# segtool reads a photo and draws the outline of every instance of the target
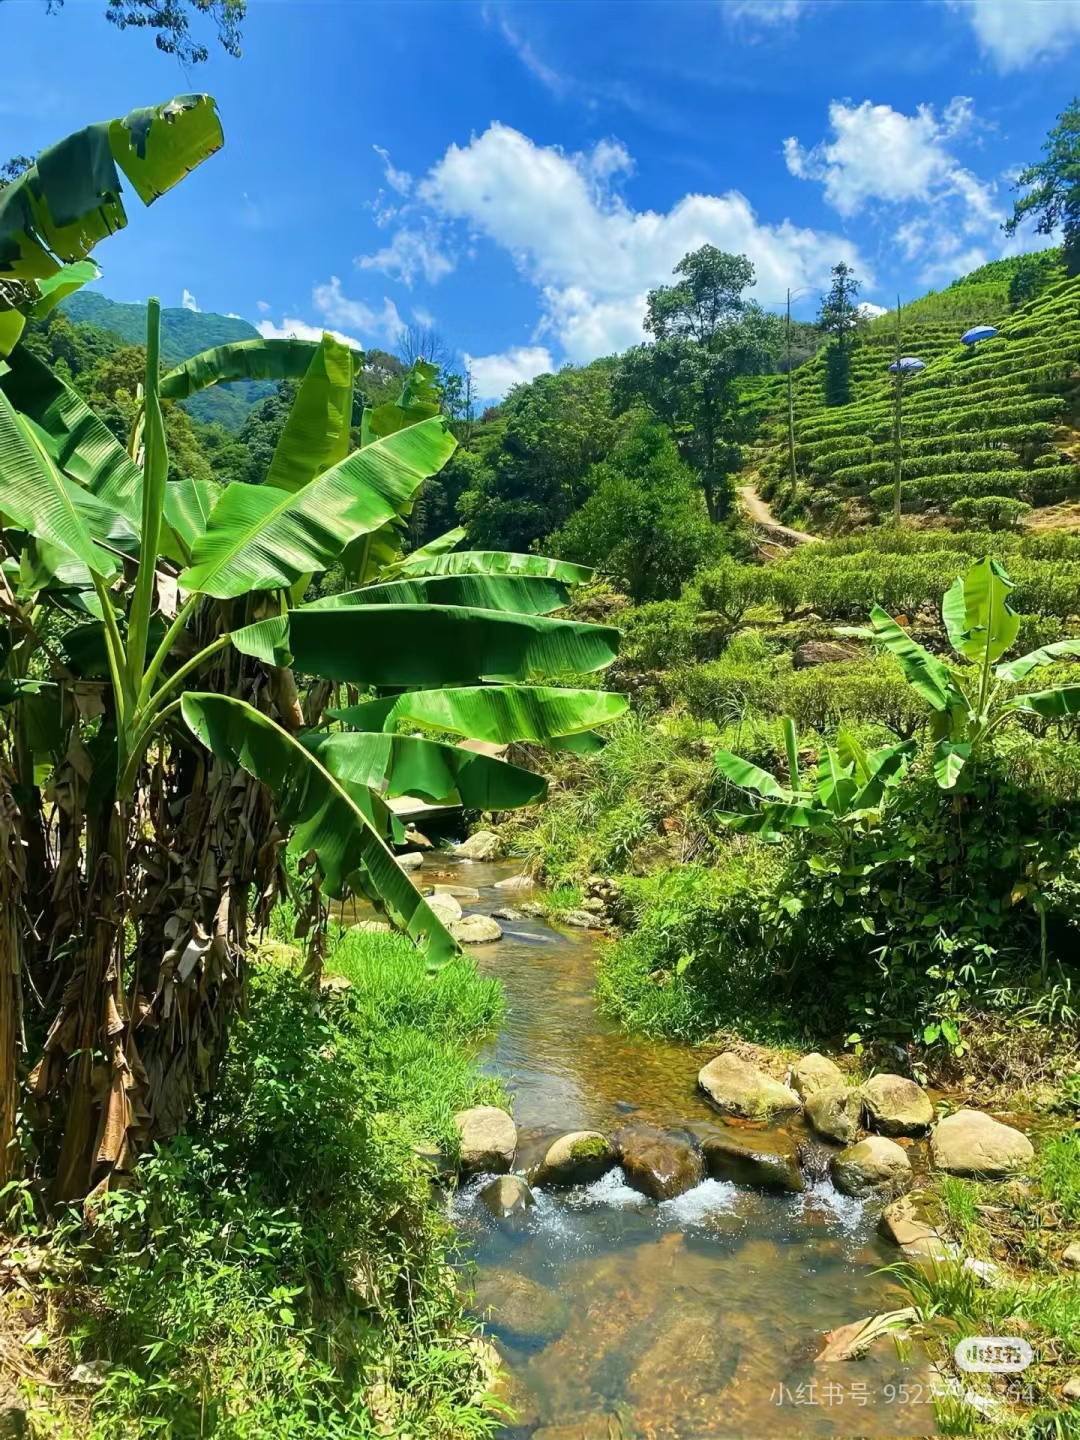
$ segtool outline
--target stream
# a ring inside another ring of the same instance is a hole
[[[560,1194],[536,1190],[536,1205],[522,1216],[496,1221],[478,1197],[487,1177],[478,1177],[456,1194],[453,1211],[481,1301],[505,1297],[503,1332],[491,1327],[509,1372],[506,1394],[518,1415],[500,1434],[542,1440],[614,1440],[634,1436],[678,1440],[712,1437],[903,1436],[935,1433],[934,1411],[925,1363],[885,1339],[863,1360],[814,1367],[823,1332],[906,1303],[880,1267],[896,1262],[899,1252],[875,1233],[880,1203],[845,1198],[823,1179],[799,1195],[770,1194],[710,1178],[673,1200],[656,1204],[629,1187],[617,1169],[591,1185]],[[628,1035],[598,1011],[592,994],[597,936],[526,919],[503,921],[503,940],[471,949],[482,971],[501,979],[508,1009],[503,1026],[481,1052],[485,1070],[506,1083],[520,1134],[515,1172],[524,1174],[559,1133],[582,1129],[612,1130],[639,1122],[679,1131],[700,1122],[724,1123],[697,1092],[696,1071],[716,1052]],[[481,913],[515,904],[494,883],[518,870],[513,863],[448,862],[428,857],[423,877],[476,887]]]

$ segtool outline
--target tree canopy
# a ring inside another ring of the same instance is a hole
[[[1024,218],[1035,218],[1037,233],[1051,235],[1061,228],[1063,259],[1069,276],[1080,274],[1080,96],[1071,102],[1061,114],[1043,145],[1043,158],[1022,170],[1016,180],[1015,189],[1028,192],[1015,201],[1013,213],[1004,223],[1005,232],[1012,235]]]

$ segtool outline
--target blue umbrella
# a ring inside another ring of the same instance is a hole
[[[905,356],[894,362],[888,368],[890,373],[904,372],[904,373],[921,371],[926,368],[925,362],[915,357]]]
[[[963,344],[974,345],[979,341],[995,337],[998,333],[997,328],[989,325],[978,325],[967,331],[961,338]]]

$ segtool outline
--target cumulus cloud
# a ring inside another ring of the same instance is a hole
[[[983,52],[1003,72],[1018,69],[1037,61],[1061,54],[1080,38],[1080,0],[949,0],[950,8],[964,15],[971,25]]]
[[[858,304],[856,308],[858,314],[867,319],[873,319],[888,313],[888,308],[868,301],[865,301]]]
[[[331,276],[330,281],[313,287],[312,304],[325,323],[314,324],[295,317],[285,317],[279,326],[269,319],[258,320],[256,328],[264,338],[293,338],[319,340],[325,330],[339,341],[353,348],[362,349],[365,341],[395,343],[407,327],[392,300],[384,298],[382,307],[377,309],[344,295],[338,276]],[[355,331],[364,339],[358,339],[348,331]]]
[[[279,326],[265,319],[258,322],[255,327],[263,338],[272,339],[283,339],[290,338],[319,342],[326,328],[339,342],[356,349],[364,349],[360,341],[339,331],[312,324],[296,318],[285,317]]]
[[[434,284],[455,268],[455,258],[443,250],[437,229],[429,221],[416,227],[406,227],[397,231],[388,245],[373,254],[358,256],[355,263],[360,270],[375,270],[411,286],[420,275],[427,283]]]
[[[751,258],[758,276],[757,294],[764,300],[777,299],[786,289],[827,284],[829,268],[841,259],[858,267],[865,280],[870,278],[853,244],[839,236],[795,226],[789,221],[764,224],[741,192],[686,195],[668,211],[634,210],[617,192],[610,177],[626,172],[632,162],[624,147],[606,140],[586,154],[571,155],[554,146],[541,146],[513,128],[497,123],[464,146],[452,145],[417,188],[420,198],[442,219],[465,222],[471,233],[485,237],[511,254],[521,274],[537,287],[542,305],[537,339],[554,335],[569,359],[580,363],[627,347],[643,338],[642,322],[648,289],[670,282],[675,264],[689,251],[708,243]]]
[[[513,385],[530,381],[539,375],[553,371],[555,367],[549,350],[545,346],[535,345],[522,347],[511,347],[504,353],[475,357],[466,353],[463,357],[466,367],[470,371],[475,391],[482,399],[494,401],[501,399]]]
[[[195,297],[188,289],[184,288],[182,292],[181,304],[184,309],[197,313],[201,310],[198,305]]]

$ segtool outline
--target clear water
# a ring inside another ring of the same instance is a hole
[[[528,1291],[525,1323],[554,1297],[561,1316],[550,1334],[497,1336],[510,1376],[508,1395],[519,1417],[503,1434],[548,1440],[604,1440],[633,1436],[678,1440],[706,1437],[906,1436],[935,1433],[925,1362],[885,1340],[863,1361],[814,1367],[824,1331],[905,1303],[889,1277],[876,1272],[898,1256],[874,1231],[879,1206],[839,1196],[826,1180],[798,1196],[772,1196],[711,1179],[660,1206],[643,1198],[615,1170],[591,1186],[557,1196],[537,1191],[537,1205],[525,1218],[497,1222],[478,1199],[483,1176],[458,1193],[453,1208],[481,1298],[498,1297],[523,1279],[544,1288]],[[635,1120],[671,1128],[717,1119],[696,1092],[695,1073],[712,1052],[628,1036],[597,1012],[591,991],[596,937],[527,920],[504,923],[504,940],[475,949],[479,965],[505,986],[509,1015],[482,1060],[512,1091],[521,1140],[517,1167],[524,1172],[557,1133],[590,1127],[606,1131]],[[513,865],[447,865],[428,860],[424,875],[478,887],[484,912],[515,902],[492,887]]]

